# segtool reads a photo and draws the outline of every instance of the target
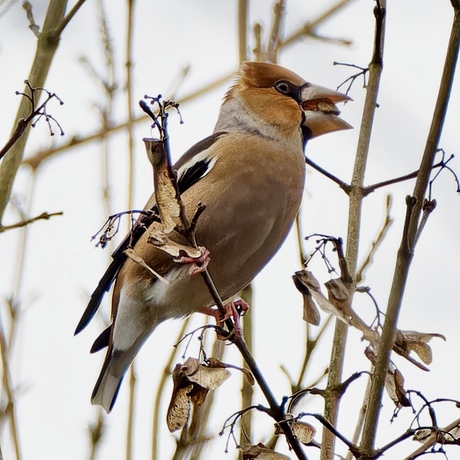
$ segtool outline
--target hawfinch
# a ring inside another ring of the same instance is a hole
[[[224,98],[213,134],[190,148],[174,166],[187,217],[192,218],[200,201],[207,207],[196,223],[196,242],[210,251],[209,272],[223,300],[229,300],[250,283],[277,251],[287,235],[298,212],[304,187],[305,170],[304,145],[309,139],[331,132],[350,128],[349,124],[338,117],[339,112],[333,103],[349,100],[348,96],[307,82],[294,73],[278,65],[256,62],[244,62],[235,81]],[[111,412],[124,375],[145,341],[160,323],[171,318],[180,318],[213,306],[213,301],[202,277],[193,275],[189,265],[175,262],[172,257],[148,242],[144,215],[113,256],[113,260],[93,295],[76,331],[80,332],[94,315],[104,294],[115,280],[112,302],[111,325],[95,341],[92,352],[108,347],[103,367],[92,394],[92,402]],[[132,245],[136,253],[152,268],[170,283],[165,283],[154,277],[141,265],[126,257],[124,250]],[[155,210],[155,199],[151,198],[147,207]],[[173,231],[171,238],[183,242]]]

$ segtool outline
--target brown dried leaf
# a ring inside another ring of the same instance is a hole
[[[170,432],[174,432],[182,428],[187,422],[189,418],[191,404],[190,393],[193,388],[193,384],[185,377],[181,371],[181,365],[177,364],[172,374],[173,382],[173,391],[167,413],[167,425]]]
[[[295,421],[290,422],[290,426],[298,440],[303,444],[307,444],[311,443],[316,433],[316,429],[311,425],[305,422]],[[275,425],[275,435],[285,434],[282,429],[277,422]]]
[[[180,206],[177,197],[176,191],[167,161],[166,153],[164,148],[164,144],[159,140],[155,139],[143,139],[146,147],[148,157],[153,167],[154,173],[154,182],[156,202],[158,207],[160,216],[163,226],[163,231],[168,234],[175,229],[180,223]]]
[[[213,367],[203,366],[196,358],[188,358],[186,362],[183,364],[181,369],[184,374],[191,382],[196,383],[207,390],[215,390],[226,380],[230,377],[230,373],[227,369],[220,367]]]
[[[436,333],[425,333],[414,331],[398,331],[396,334],[395,347],[395,351],[402,356],[408,357],[409,353],[412,351],[418,355],[422,362],[428,365],[432,363],[432,352],[431,348],[427,343],[434,337],[440,338],[446,340],[444,335]]]
[[[232,368],[238,370],[243,373],[247,381],[250,385],[254,385],[256,383],[252,374],[248,369],[239,367],[234,365],[222,362],[216,358],[212,357],[211,356],[208,360],[209,367],[218,368],[218,367],[225,368]]]
[[[187,422],[189,418],[191,405],[191,400],[189,394],[193,387],[191,383],[188,387],[182,388],[178,390],[174,393],[167,411],[167,424],[168,428],[171,433],[183,428]]]
[[[398,369],[391,365],[388,371],[385,383],[385,387],[390,397],[393,401],[397,407],[410,407],[411,405],[406,395],[407,393],[404,387],[404,378],[402,374]]]
[[[424,343],[420,343],[414,342],[410,347],[411,351],[414,351],[418,356],[421,360],[424,363],[428,365],[432,363],[432,352],[431,348],[428,344]]]
[[[193,258],[198,258],[202,255],[200,250],[187,245],[184,245],[170,239],[160,227],[159,229],[159,224],[153,224],[152,229],[149,233],[148,239],[148,243],[152,244],[159,249],[167,253],[175,258],[177,258],[184,255]]]
[[[335,316],[346,324],[354,327],[363,333],[363,338],[373,344],[377,341],[379,337],[377,332],[368,326],[354,311],[350,305],[350,295],[349,290],[341,278],[330,280],[325,283],[328,293],[329,299],[326,299],[321,291],[319,283],[310,271],[303,270],[295,273],[298,281],[307,287],[316,303],[322,310]]]
[[[269,449],[261,443],[256,445],[244,444],[240,447],[242,451],[242,456],[243,460],[257,459],[258,460],[291,460],[288,456],[281,454]]]
[[[448,442],[458,442],[460,439],[460,426],[457,426],[453,428],[446,433],[444,433],[444,437],[447,443]]]
[[[348,323],[346,319],[343,315],[323,294],[319,283],[312,273],[306,270],[304,270],[295,272],[295,275],[299,283],[300,283],[307,288],[318,306],[327,313],[334,315],[346,323]],[[298,285],[296,282],[296,286]]]
[[[150,267],[132,248],[129,248],[124,251],[125,255],[132,260],[140,265],[144,268],[155,277],[157,278],[164,283],[168,285],[170,285],[169,281],[163,277]]]
[[[296,287],[301,293],[303,297],[303,320],[307,322],[316,326],[320,324],[320,319],[321,319],[319,311],[307,286],[304,285],[298,277],[297,273],[292,276],[294,283]]]
[[[430,437],[433,432],[433,429],[419,429],[414,433],[413,440],[416,441],[423,443],[424,442]]]
[[[195,383],[193,383],[193,388],[190,393],[190,396],[192,404],[197,407],[201,406],[204,402],[209,391],[210,390],[206,389]]]
[[[446,337],[444,335],[437,333],[426,333],[415,331],[410,330],[408,331],[402,331],[402,330],[398,332],[404,339],[405,340],[411,342],[422,342],[426,343],[430,342],[432,338],[440,338],[446,341]]]
[[[445,431],[440,429],[430,428],[421,429],[416,431],[412,439],[421,443],[427,442],[430,437],[438,443],[443,444],[458,444],[460,439],[460,427],[457,426],[448,431]]]
[[[373,365],[375,365],[376,360],[376,356],[374,350],[371,348],[373,347],[368,346],[364,351],[365,356],[370,360]]]
[[[196,383],[191,381],[184,372],[182,364],[177,364],[172,374],[173,382],[173,391],[167,413],[167,425],[170,431],[173,432],[183,428],[189,419],[190,415],[191,404],[197,407],[201,406],[205,400],[208,390]]]
[[[350,301],[350,292],[343,282],[340,278],[335,278],[337,279],[332,279],[326,282],[325,285],[328,291],[329,299],[331,301],[335,301],[337,306],[339,306],[344,309],[348,308]]]

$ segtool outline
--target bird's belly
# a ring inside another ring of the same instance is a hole
[[[189,274],[190,264],[178,264],[177,267],[170,271],[165,277],[169,284],[159,280],[155,281],[145,292],[145,303],[148,309],[151,322],[158,323],[171,318],[181,318],[206,307],[212,303],[210,294],[201,275],[197,274],[192,276]]]

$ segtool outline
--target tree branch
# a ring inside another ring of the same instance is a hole
[[[374,49],[372,59],[369,65],[369,77],[358,142],[355,164],[350,187],[349,198],[349,213],[346,257],[348,268],[354,280],[356,276],[363,195],[363,184],[369,150],[372,128],[377,102],[377,98],[382,70],[383,51],[385,24],[385,0],[384,0],[374,8],[375,23]],[[340,320],[336,320],[336,327],[333,342],[327,388],[334,388],[341,382],[347,339],[348,326]],[[339,396],[332,394],[326,399],[324,416],[333,425],[337,425],[339,406]],[[323,430],[321,460],[332,460],[334,456],[335,437],[329,430]],[[350,291],[350,304],[353,297],[354,283],[350,283],[349,287]]]
[[[24,227],[36,221],[41,220],[47,220],[52,217],[56,216],[60,216],[63,215],[63,212],[59,212],[51,213],[43,212],[43,213],[35,217],[23,220],[14,224],[4,226],[0,224],[0,233],[10,230],[19,228]]]

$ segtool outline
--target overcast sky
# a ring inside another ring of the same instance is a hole
[[[103,354],[89,355],[89,347],[104,325],[96,319],[79,337],[73,337],[73,331],[91,293],[108,263],[109,250],[95,249],[90,239],[107,218],[103,202],[101,145],[89,142],[43,164],[33,182],[29,169],[22,168],[14,186],[14,199],[33,216],[44,212],[64,211],[64,216],[34,223],[28,230],[24,277],[18,292],[22,313],[11,362],[24,459],[85,459],[88,451],[87,425],[95,420],[98,409],[90,405],[90,395],[102,364]],[[383,77],[366,179],[369,184],[417,170],[433,112],[453,11],[448,0],[410,0],[389,3]],[[133,68],[135,101],[147,94],[168,94],[183,66],[190,65],[190,72],[177,93],[178,99],[238,68],[236,1],[186,0],[155,1],[140,0],[136,3]],[[435,339],[431,342],[434,359],[427,374],[400,358],[394,360],[406,378],[406,387],[420,390],[427,398],[448,397],[460,399],[456,351],[460,348],[458,303],[460,203],[453,177],[445,171],[432,187],[438,205],[419,242],[400,318],[400,328],[445,334],[447,342]],[[80,58],[88,60],[100,75],[107,75],[100,35],[97,2],[87,2],[64,32],[45,87],[59,95],[66,104],[50,103],[49,110],[59,121],[67,135],[50,139],[45,122],[34,128],[25,152],[29,157],[51,144],[68,142],[72,135],[84,136],[98,130],[100,123],[99,107],[105,105],[105,95]],[[255,355],[277,398],[289,393],[289,383],[279,368],[282,364],[295,376],[301,363],[305,337],[301,298],[292,285],[291,274],[299,268],[294,235],[290,235],[281,251],[256,280],[253,312],[257,326]],[[372,54],[373,1],[356,0],[318,28],[319,36],[352,41],[350,46],[306,37],[283,51],[278,62],[312,82],[335,89],[354,70],[333,65],[334,60],[366,67]],[[37,43],[19,2],[14,2],[0,17],[0,145],[8,139],[19,100],[15,94],[28,74]],[[392,216],[395,220],[363,283],[370,287],[382,310],[385,306],[404,220],[405,196],[413,191],[412,181],[370,194],[364,206],[361,248],[363,257],[383,222],[386,193],[393,194]],[[160,326],[137,358],[138,390],[134,459],[150,459],[151,409],[159,375],[181,325],[177,320]],[[309,168],[302,212],[303,234],[322,233],[346,238],[348,198],[335,184]],[[184,125],[173,115],[170,119],[171,144],[174,158],[212,132],[229,81],[200,99],[181,106]],[[357,129],[313,140],[307,147],[308,156],[344,180],[350,180],[358,133]],[[104,2],[114,51],[116,94],[112,121],[116,123],[126,119],[124,83],[126,12],[121,2]],[[108,142],[112,214],[126,209],[127,157],[127,136],[121,132]],[[124,459],[128,382],[124,384],[113,412],[106,419],[106,431],[99,458]],[[7,328],[4,300],[15,291],[15,275],[21,231],[0,234],[0,319]],[[147,121],[135,127],[135,208],[141,208],[150,194],[152,178],[141,139],[152,135]],[[334,1],[312,2],[287,0],[286,36],[324,11]],[[218,391],[218,404],[211,431],[217,434],[224,420],[237,408],[241,378],[235,371],[231,379]],[[440,146],[449,154],[459,154],[460,89],[455,84]],[[391,425],[392,402],[385,396],[380,445],[405,430],[413,416],[408,409]],[[359,333],[352,330],[345,375],[369,368]],[[344,400],[344,414],[339,427],[348,436],[365,387],[364,378]],[[358,129],[365,93],[359,80],[350,91],[354,101],[342,107],[342,117]],[[260,0],[251,2],[250,22],[259,21],[269,30],[272,2]],[[321,373],[329,358],[331,335],[327,333],[320,353],[314,356],[309,382]],[[257,414],[254,444],[268,439],[273,421]],[[170,458],[175,443],[165,426],[162,416],[162,458]],[[0,436],[4,459],[14,458],[8,426],[3,426]],[[355,307],[367,319],[373,318],[374,308],[368,298],[358,298]],[[214,442],[207,458],[224,458],[225,437]],[[42,24],[46,1],[32,1],[37,23]],[[311,267],[323,283],[330,278],[319,261]],[[319,398],[301,406],[303,411],[323,411]],[[3,224],[18,221],[19,215],[10,206]],[[459,416],[446,411],[439,421],[441,426]],[[225,359],[239,364],[238,355],[230,346]],[[196,317],[189,329],[201,325],[203,317]],[[101,308],[107,318],[109,295]],[[237,458],[231,442],[228,459]],[[194,343],[188,353],[196,356],[198,344]],[[314,460],[318,454],[310,449],[306,454]],[[281,442],[278,451],[288,454],[286,446]],[[411,444],[402,450],[406,454],[415,448]],[[460,172],[457,158],[450,165]],[[314,242],[306,245],[308,252],[314,250]],[[256,402],[266,403],[258,392]]]

